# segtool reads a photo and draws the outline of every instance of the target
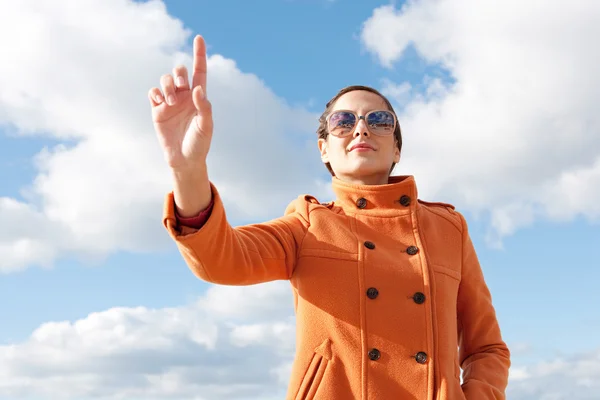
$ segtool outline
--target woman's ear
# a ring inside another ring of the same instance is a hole
[[[395,139],[394,144],[395,145],[394,150],[394,163],[396,164],[399,162],[401,154],[400,155],[400,150],[398,147],[398,139]]]
[[[325,139],[320,138],[318,141],[318,145],[321,156],[322,161],[325,163],[329,162],[327,150],[327,140]]]
[[[394,156],[394,163],[396,163],[397,164],[400,160],[400,151],[396,146]]]

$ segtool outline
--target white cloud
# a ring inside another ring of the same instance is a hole
[[[2,262],[0,270],[11,271],[23,264],[36,262],[47,268],[48,264],[44,261],[54,258],[56,254],[55,248],[44,239],[54,232],[60,231],[60,227],[55,225],[51,227],[44,215],[33,210],[28,205],[9,198],[0,198],[0,220],[4,228],[0,228],[0,255]],[[25,226],[22,221],[28,222]]]
[[[101,312],[93,313],[78,321],[53,322],[40,325],[25,342],[0,347],[0,398],[26,398],[32,396],[56,399],[64,398],[149,399],[177,398],[182,399],[281,399],[286,390],[295,343],[295,324],[292,317],[293,301],[288,282],[275,282],[256,286],[244,287],[212,286],[203,298],[187,306],[160,309],[134,308],[114,308]],[[232,297],[243,293],[249,302],[236,304],[241,308],[239,313],[223,312]]]
[[[600,49],[594,41],[600,34],[597,18],[600,13],[600,3],[595,1],[575,1],[566,5],[559,1],[536,2],[477,0],[424,0],[407,2],[399,10],[390,5],[377,8],[364,24],[361,36],[363,44],[386,67],[393,68],[408,46],[413,46],[426,61],[445,70],[450,78],[444,81],[426,76],[421,85],[383,81],[384,91],[400,105],[405,142],[403,158],[395,171],[417,175],[423,196],[453,202],[462,208],[489,213],[492,228],[489,239],[497,244],[501,238],[540,219],[567,220],[581,215],[596,222],[600,217],[600,116],[596,106],[600,101]]]
[[[600,349],[582,354],[574,354],[569,358],[561,358],[550,361],[542,362],[535,365],[524,367],[517,367],[512,370],[507,398],[518,400],[588,400],[597,399],[600,388]]]
[[[0,205],[0,272],[14,271],[32,265],[51,266],[58,257],[75,256],[87,261],[99,261],[114,251],[153,251],[170,244],[161,223],[162,201],[170,186],[170,177],[152,127],[147,92],[150,87],[159,85],[160,76],[180,62],[191,68],[189,41],[190,34],[177,19],[170,16],[161,1],[137,2],[126,0],[94,0],[83,3],[75,0],[44,2],[25,0],[17,2],[3,2],[0,6],[0,48],[4,62],[0,63],[0,124],[23,136],[47,135],[65,142],[56,148],[42,149],[35,161],[39,174],[24,190],[25,203],[4,197]],[[281,215],[289,201],[304,192],[320,193],[313,176],[327,173],[320,161],[316,144],[316,117],[303,109],[290,107],[254,75],[241,72],[232,60],[213,53],[209,60],[208,93],[215,111],[215,132],[209,158],[209,174],[222,192],[231,220],[265,219]],[[314,142],[313,148],[297,145],[308,140]]]

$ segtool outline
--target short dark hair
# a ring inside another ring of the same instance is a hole
[[[398,121],[397,116],[389,100],[377,90],[371,87],[359,85],[352,85],[343,88],[332,98],[327,103],[324,111],[319,119],[320,124],[316,132],[317,132],[318,138],[327,140],[328,135],[326,118],[331,111],[336,101],[343,95],[349,92],[361,90],[370,92],[375,94],[382,98],[389,110],[396,116],[396,120]],[[398,149],[401,151],[402,147],[402,136],[399,121],[394,129],[394,135]],[[331,163],[325,163],[332,176],[335,176],[330,164]],[[389,172],[390,174],[395,166],[393,162]]]

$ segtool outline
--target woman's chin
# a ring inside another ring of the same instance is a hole
[[[384,166],[380,165],[370,162],[361,162],[359,163],[354,163],[350,166],[343,170],[343,174],[355,177],[362,176],[369,176],[382,174],[383,175],[388,175],[389,169]]]

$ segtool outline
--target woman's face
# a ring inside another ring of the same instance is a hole
[[[350,134],[345,137],[338,137],[329,133],[326,139],[320,139],[318,143],[323,163],[329,162],[335,174],[339,179],[353,183],[362,184],[387,184],[392,163],[397,163],[400,158],[400,152],[397,147],[394,135],[380,136],[370,132],[364,119],[359,119],[358,123]],[[334,104],[332,111],[341,110],[351,110],[360,116],[364,116],[371,110],[389,110],[384,100],[376,94],[367,91],[357,90],[343,94]],[[356,143],[367,144],[373,149],[351,150]]]

